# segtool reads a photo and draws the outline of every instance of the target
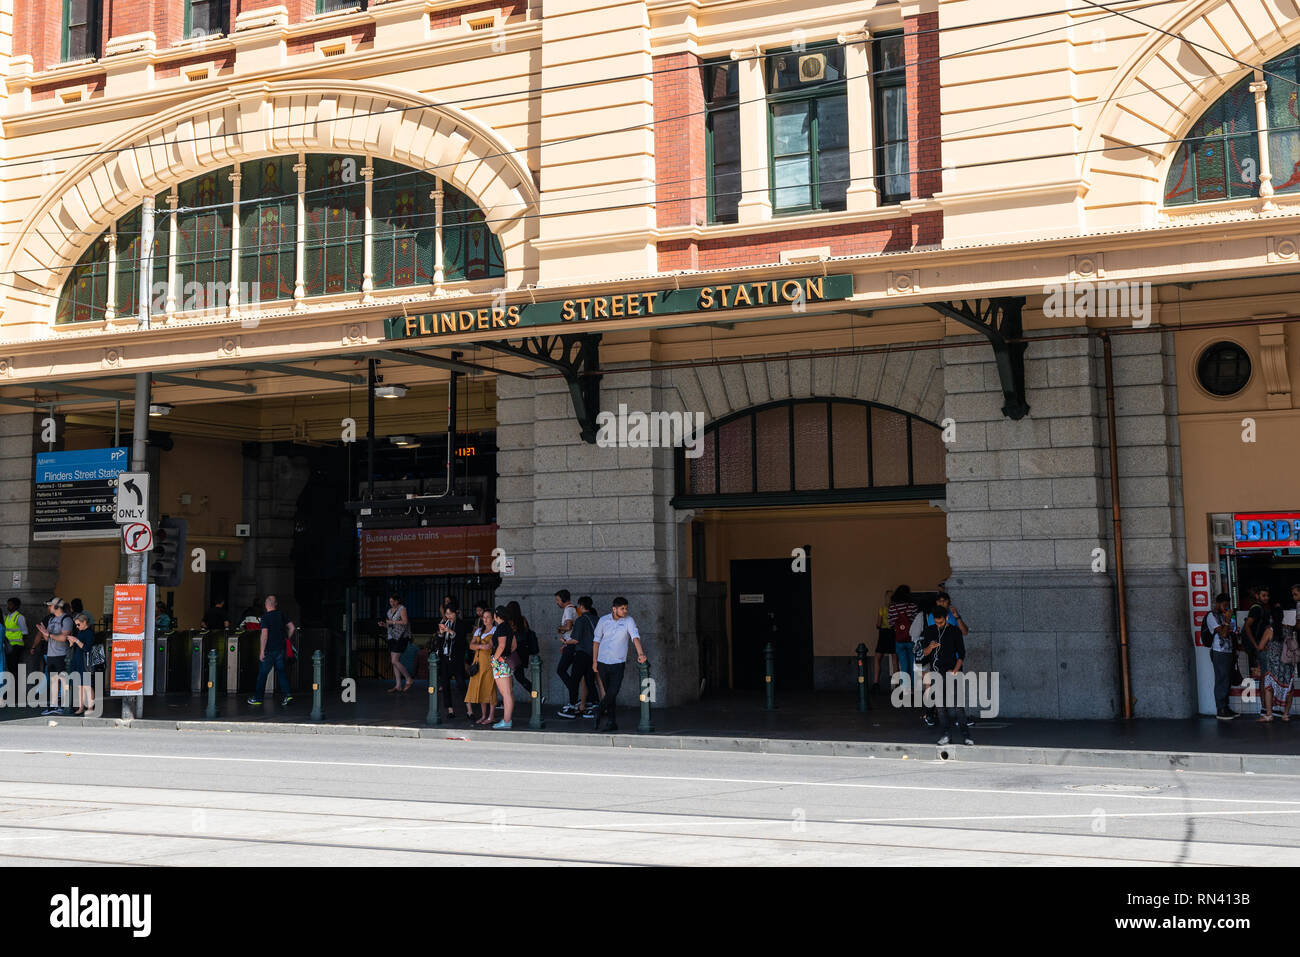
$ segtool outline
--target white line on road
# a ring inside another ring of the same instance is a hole
[[[56,750],[0,749],[0,754],[127,758],[149,760],[267,764],[472,773],[555,776],[673,782],[734,784],[785,787],[810,787],[873,790],[1009,795],[1037,797],[1047,796],[1096,799],[1201,802],[1218,804],[1277,805],[1300,807],[1300,801],[1206,797],[1200,798],[1169,795],[1146,795],[1126,793],[1020,790],[831,782],[652,775],[614,772],[598,772],[384,763],[228,756],[173,755],[120,752],[91,752]]]
[[[1139,812],[1113,812],[1099,809],[1089,813],[1031,814],[913,817],[835,819],[835,823],[850,824],[878,824],[947,822],[964,821],[1005,821],[1059,819],[1118,818],[1157,817],[1194,817],[1227,816],[1239,817],[1267,815],[1300,815],[1300,810],[1248,810],[1244,809],[1213,811],[1194,810]]]

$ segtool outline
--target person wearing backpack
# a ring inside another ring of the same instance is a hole
[[[36,624],[38,631],[45,644],[46,669],[48,676],[48,707],[43,711],[42,715],[63,715],[60,701],[66,668],[66,660],[69,644],[69,637],[75,630],[73,619],[66,612],[65,602],[55,596],[47,604],[50,613],[45,622]]]
[[[1220,720],[1234,720],[1236,715],[1229,706],[1232,671],[1235,654],[1234,647],[1237,636],[1235,618],[1229,609],[1230,597],[1227,593],[1219,593],[1216,598],[1213,609],[1204,616],[1201,627],[1201,639],[1203,644],[1209,647],[1214,676],[1214,694],[1216,709],[1216,717]]]
[[[895,589],[891,596],[888,608],[888,619],[895,638],[895,650],[898,661],[899,674],[904,676],[910,688],[913,677],[913,647],[911,633],[912,625],[919,611],[908,585],[904,584]]]

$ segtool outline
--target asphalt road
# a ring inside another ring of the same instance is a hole
[[[13,726],[0,729],[0,865],[55,863],[158,865],[490,865],[495,864],[720,865],[1040,865],[1064,864],[1235,865],[1300,863],[1300,798],[1295,777],[976,764],[689,751],[661,751],[355,737]]]

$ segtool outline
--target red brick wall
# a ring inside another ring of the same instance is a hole
[[[859,255],[906,250],[913,245],[914,224],[911,217],[903,216],[897,219],[867,223],[849,223],[740,236],[720,237],[716,239],[663,241],[657,245],[659,271],[686,269],[713,269],[779,263],[782,250],[827,246],[832,256]]]
[[[342,37],[351,37],[359,46],[373,42],[375,29],[373,23],[362,26],[330,30],[290,39],[287,44],[287,51],[289,55],[312,51],[316,43]]]
[[[691,52],[654,57],[653,61],[654,135],[657,225],[663,227],[703,222],[707,214],[705,133],[703,88],[698,56]]]
[[[501,8],[507,18],[517,15],[523,15],[526,10],[526,0],[482,0],[482,2],[473,3],[433,12],[430,17],[432,30],[459,24],[462,16],[482,11]]]
[[[33,102],[53,99],[58,89],[85,84],[87,88],[87,100],[103,95],[105,83],[105,78],[103,74],[93,77],[89,77],[79,80],[63,80],[53,83],[40,85],[31,87],[31,98]]]
[[[62,0],[17,0],[14,18],[14,55],[32,55],[36,72],[58,64],[61,56]]]
[[[908,132],[910,144],[911,189],[913,198],[927,198],[942,190],[940,122],[940,79],[938,13],[927,13],[904,20],[904,35],[908,116]]]
[[[183,69],[199,64],[214,62],[216,74],[233,67],[235,56],[233,51],[227,51],[218,55],[214,55],[210,53],[201,53],[160,64],[155,68],[155,77],[159,79],[177,77]]]

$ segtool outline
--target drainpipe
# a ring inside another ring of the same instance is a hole
[[[448,497],[453,492],[454,472],[454,454],[456,439],[457,384],[460,373],[453,370],[450,374],[448,389],[447,443],[445,473],[445,487],[443,491],[431,496],[437,498]],[[461,353],[453,351],[452,356],[454,360],[460,357]]]
[[[1111,339],[1104,329],[1100,334],[1103,347],[1106,409],[1110,466],[1110,484],[1119,627],[1119,645],[1124,712],[1124,719],[1133,718],[1133,703],[1131,684],[1126,597],[1126,584],[1123,551],[1123,533],[1120,501]]]

